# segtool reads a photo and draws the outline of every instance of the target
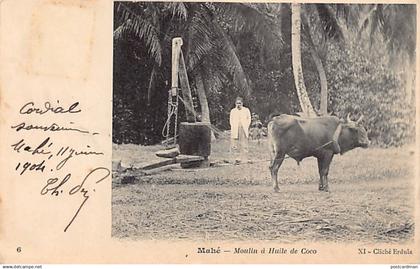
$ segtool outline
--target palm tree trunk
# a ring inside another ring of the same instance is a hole
[[[322,61],[317,52],[312,46],[310,50],[311,51],[311,55],[314,61],[319,75],[320,81],[321,92],[320,93],[320,106],[319,113],[322,115],[327,115],[328,101],[328,89],[327,84],[328,86],[325,70]]]
[[[297,91],[297,95],[300,103],[301,108],[304,114],[309,117],[313,117],[317,115],[316,114],[311,103],[305,87],[303,74],[301,62],[301,25],[300,4],[295,3],[291,4],[292,12],[291,21],[292,19],[291,28],[292,58],[292,62],[293,70],[295,85]]]
[[[196,76],[197,92],[200,104],[202,116],[201,121],[207,123],[209,123],[211,128],[211,141],[213,141],[216,139],[215,134],[214,128],[211,124],[209,107],[206,92],[210,91],[209,90],[209,89],[207,81],[203,78],[202,74],[203,73],[197,72]],[[201,72],[204,72],[203,68],[199,68]]]
[[[196,122],[196,115],[193,104],[192,95],[189,83],[186,66],[185,63],[182,51],[180,51],[179,64],[179,74],[178,72],[179,78],[184,106],[185,107],[186,115],[187,122]]]
[[[210,123],[210,115],[208,103],[206,95],[205,88],[201,74],[198,71],[195,76],[196,83],[197,87],[197,94],[199,99],[201,110],[201,121]]]
[[[147,94],[147,106],[150,106],[151,102],[152,95],[154,87],[154,81],[157,69],[157,65],[158,64],[154,63],[153,68],[151,72],[150,78],[149,81],[148,89]]]
[[[321,91],[320,92],[320,104],[319,113],[322,115],[327,115],[328,107],[328,85],[325,71],[320,55],[314,42],[311,34],[307,17],[303,15],[302,21],[304,32],[308,41],[312,58],[315,64],[319,75]]]

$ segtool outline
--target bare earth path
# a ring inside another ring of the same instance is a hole
[[[236,166],[229,166],[188,171],[178,169],[149,176],[138,176],[136,182],[128,185],[113,183],[113,236],[134,239],[244,240],[273,240],[277,242],[312,241],[326,241],[349,242],[353,241],[380,242],[402,242],[413,239],[414,229],[414,176],[413,155],[409,147],[404,148],[356,150],[342,156],[335,157],[330,172],[330,193],[318,192],[318,177],[315,159],[305,159],[299,167],[293,160],[286,160],[279,173],[280,193],[273,193],[269,179],[268,162],[263,161]],[[123,145],[114,147],[114,156],[119,159],[138,157],[155,150],[155,148]],[[266,159],[266,145],[253,143],[251,148],[254,161]],[[226,140],[213,146],[213,158],[225,158]],[[120,176],[115,172],[114,179]]]

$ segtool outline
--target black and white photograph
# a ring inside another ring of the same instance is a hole
[[[113,5],[112,198],[112,238],[139,241],[146,240],[218,242],[266,242],[285,243],[308,242],[318,243],[411,244],[415,241],[416,69],[416,4],[259,3],[237,2],[130,2],[116,1]],[[251,248],[227,251],[252,252]]]

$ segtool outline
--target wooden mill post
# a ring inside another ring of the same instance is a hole
[[[204,162],[203,160],[181,163],[181,166],[185,168],[193,166],[204,166],[208,165],[208,157],[211,151],[211,134],[210,123],[196,122],[196,115],[192,99],[191,91],[188,79],[186,66],[181,48],[182,44],[182,38],[174,38],[172,41],[172,88],[178,88],[178,78],[180,83],[183,99],[183,103],[186,110],[186,114],[187,122],[181,122],[179,132],[179,149],[181,154],[191,156],[200,156],[204,158]]]
[[[174,90],[179,88],[180,85],[182,96],[183,102],[186,112],[187,122],[196,122],[196,115],[193,104],[191,90],[189,84],[186,67],[183,56],[181,48],[183,44],[182,38],[178,37],[172,40],[172,82],[171,89]]]

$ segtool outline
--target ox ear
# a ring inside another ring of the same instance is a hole
[[[361,115],[360,117],[356,122],[356,124],[359,124],[363,118],[365,116]]]

